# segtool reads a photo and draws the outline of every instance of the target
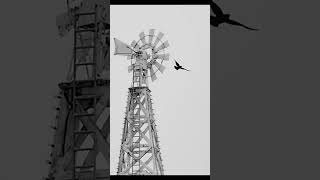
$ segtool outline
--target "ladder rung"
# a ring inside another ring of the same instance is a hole
[[[74,48],[78,49],[88,49],[96,47],[94,46],[79,46]]]
[[[139,144],[137,145],[133,145],[136,146],[138,149],[139,146],[145,148],[143,147],[149,147],[149,145],[147,144],[140,144],[140,146],[139,143],[135,143],[135,144]]]
[[[79,85],[83,83],[94,83],[95,81],[96,80],[92,79],[90,80],[80,80],[76,81],[76,84]],[[96,82],[97,82],[98,81],[96,81]]]
[[[74,149],[74,151],[87,151],[94,150],[94,148],[76,148],[78,149]]]
[[[75,117],[90,116],[94,116],[96,114],[94,113],[80,113],[78,114],[74,114]]]
[[[95,131],[74,131],[74,134],[88,134],[95,133]]]
[[[96,166],[92,165],[87,165],[89,166],[75,166],[75,168],[82,169],[94,168]]]
[[[82,95],[80,96],[76,96],[75,99],[91,99],[99,97],[96,95]]]
[[[138,118],[139,116],[140,119],[145,118],[147,118],[143,115],[139,115],[141,116],[135,115],[134,114],[134,118]]]
[[[95,29],[93,28],[88,28],[90,29],[77,30],[76,29],[76,33],[88,32],[93,31],[94,33]]]
[[[109,179],[111,178],[107,176],[105,177],[96,177],[96,179]]]
[[[80,63],[74,64],[77,66],[91,65],[95,65],[95,63],[91,62],[88,62],[84,63]]]
[[[95,12],[89,12],[85,13],[76,13],[75,16],[89,15],[95,15]]]
[[[94,171],[87,170],[85,171],[78,171],[77,173],[81,174],[82,173],[94,173]]]

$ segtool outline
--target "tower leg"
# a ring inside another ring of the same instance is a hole
[[[120,154],[118,168],[118,175],[163,175],[163,170],[162,161],[160,155],[160,151],[156,129],[155,124],[155,120],[153,114],[151,102],[150,91],[148,87],[133,87],[129,89],[127,106],[122,138]]]

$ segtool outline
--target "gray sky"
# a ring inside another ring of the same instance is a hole
[[[154,82],[150,82],[149,88],[150,88],[154,105],[157,128],[160,141],[160,145],[165,174],[209,174],[210,170],[210,59],[210,45],[209,6],[130,6],[119,6],[111,5],[111,40],[115,37],[128,44],[133,40],[139,40],[139,32],[143,31],[147,34],[150,28],[153,28],[164,33],[164,39],[169,41],[170,45],[167,52],[171,55],[170,61],[162,63],[166,66],[165,74],[157,74],[158,79]],[[121,137],[128,91],[133,75],[128,73],[127,69],[130,64],[129,60],[122,56],[114,56],[114,43],[112,40],[111,45],[111,136],[111,173],[115,174],[120,150]],[[176,71],[173,67],[175,63],[174,59],[187,68],[191,69],[191,72],[181,71]]]

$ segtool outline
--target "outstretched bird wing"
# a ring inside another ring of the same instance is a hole
[[[219,24],[219,20],[218,22],[217,17],[211,16],[210,17],[210,24],[217,27]]]
[[[230,19],[225,22],[232,25],[234,25],[241,26],[247,29],[252,30],[256,30],[257,32],[258,29],[251,28],[240,23],[236,21],[232,20],[230,20]]]
[[[181,69],[188,71],[191,71],[182,67]]]
[[[176,61],[176,66],[180,67],[178,66],[180,66],[178,62],[176,60],[175,63]]]
[[[220,16],[224,15],[223,11],[222,10],[215,2],[211,1],[210,6],[212,10],[216,16]]]

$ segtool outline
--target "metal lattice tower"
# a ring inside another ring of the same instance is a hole
[[[162,42],[161,40],[164,34],[159,32],[157,36],[154,35],[155,30],[151,28],[148,35],[146,35],[142,31],[139,35],[139,41],[133,41],[130,46],[115,38],[115,55],[122,55],[126,56],[130,59],[132,64],[128,67],[128,71],[132,72],[133,78],[132,86],[129,90],[128,97],[127,106],[125,115],[121,146],[117,174],[120,175],[163,175],[163,167],[160,152],[159,142],[157,134],[154,115],[152,107],[151,92],[148,86],[148,76],[153,81],[157,79],[155,73],[158,71],[163,72],[165,68],[162,64],[163,61],[169,60],[169,54],[164,53],[160,54],[166,48],[169,46],[168,41]],[[160,41],[161,45],[157,47],[157,46]],[[154,72],[154,67],[158,69]],[[157,62],[161,60],[161,64]]]
[[[109,179],[110,175],[109,170],[109,148],[110,144],[109,133],[110,120],[109,115],[110,106],[109,99],[110,86],[109,75],[109,29],[109,8],[107,2],[103,0],[84,0],[80,3],[75,5],[66,12],[57,17],[57,24],[60,36],[64,36],[73,28],[73,55],[70,64],[70,68],[67,77],[67,81],[59,84],[60,91],[57,97],[59,101],[55,123],[52,127],[54,131],[53,141],[50,145],[51,149],[49,164],[50,164],[47,180],[86,180]]]

